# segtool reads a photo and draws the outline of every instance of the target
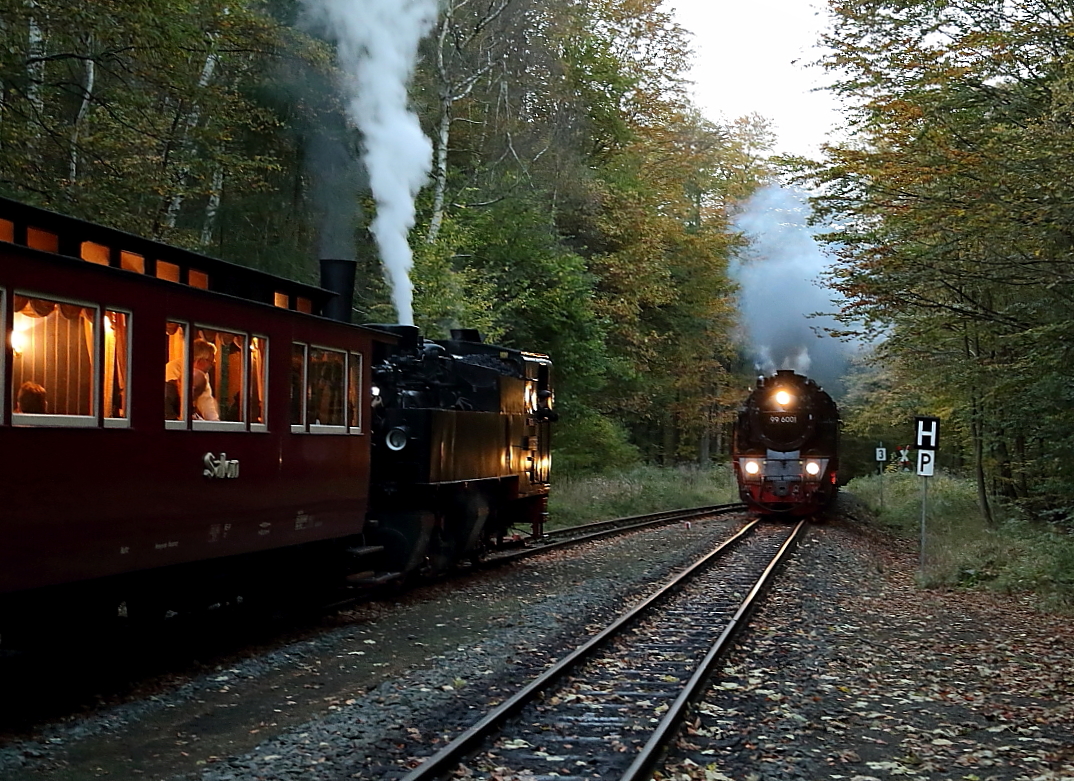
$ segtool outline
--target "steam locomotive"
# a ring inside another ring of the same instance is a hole
[[[354,263],[322,260],[321,286],[308,285],[0,198],[0,319],[5,337],[0,356],[0,448],[8,465],[0,476],[0,626],[33,623],[43,607],[63,603],[72,614],[147,615],[190,609],[254,591],[280,594],[321,582],[382,583],[473,559],[521,529],[540,536],[546,515],[554,392],[548,356],[484,343],[475,331],[456,330],[448,340],[426,340],[413,326],[350,325]]]
[[[838,409],[832,398],[813,381],[790,370],[780,370],[770,377],[761,377],[740,410],[734,427],[732,460],[741,498],[755,512],[762,515],[811,516],[824,510],[836,496],[840,423]]]

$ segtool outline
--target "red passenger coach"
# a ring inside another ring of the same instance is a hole
[[[0,313],[6,339],[0,358],[0,450],[5,454],[0,515],[0,611],[17,597],[47,595],[50,588],[78,583],[80,596],[115,589],[117,599],[151,593],[180,567],[199,566],[192,575],[206,574],[203,562],[285,548],[362,535],[369,494],[370,357],[374,343],[395,344],[394,336],[317,316],[333,305],[333,293],[0,198]]]

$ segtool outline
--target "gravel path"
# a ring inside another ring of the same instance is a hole
[[[475,711],[505,695],[557,656],[560,643],[580,641],[596,625],[645,593],[643,583],[700,555],[736,520],[674,526],[545,556],[349,611],[260,652],[255,659],[212,660],[198,675],[141,684],[139,697],[103,704],[87,716],[40,728],[31,737],[0,747],[0,780],[113,778],[171,781],[260,781],[399,778],[421,756],[473,721]],[[776,591],[772,592],[692,721],[663,777],[688,780],[826,779],[868,781],[904,776],[967,781],[1074,781],[1074,633],[1068,620],[1028,612],[1019,600],[961,592],[919,592],[914,586],[915,551],[847,520],[812,527]]]

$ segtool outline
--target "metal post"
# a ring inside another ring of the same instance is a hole
[[[922,491],[921,528],[920,555],[920,568],[924,569],[925,560],[926,528],[927,494],[928,477],[922,476]]]
[[[883,480],[885,469],[885,462],[880,462],[879,489],[879,497],[880,511],[882,512],[884,509],[883,484]]]
[[[879,444],[877,451],[877,459],[879,466],[879,504],[881,513],[884,509],[883,486],[883,478],[886,466],[886,451],[884,448],[882,440]],[[884,460],[879,456],[884,455]]]

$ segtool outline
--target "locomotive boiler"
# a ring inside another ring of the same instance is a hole
[[[837,492],[838,450],[840,421],[837,407],[830,395],[812,380],[789,370],[780,370],[770,377],[761,377],[740,410],[734,427],[732,460],[741,498],[754,512],[764,515],[808,516],[817,514],[830,504]]]

